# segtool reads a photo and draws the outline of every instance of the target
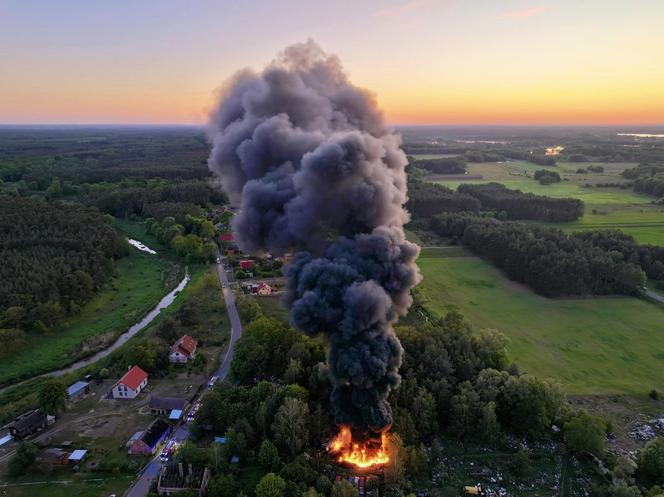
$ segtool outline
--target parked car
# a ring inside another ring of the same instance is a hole
[[[169,459],[175,452],[178,446],[177,442],[173,440],[170,440],[166,445],[162,451],[160,455],[160,460],[163,462],[167,462]]]
[[[208,382],[207,386],[209,389],[213,388],[216,382],[218,381],[219,377],[215,375],[216,376],[212,376]]]
[[[201,405],[200,401],[197,401],[192,407],[187,415],[187,422],[193,422],[198,411],[199,410]]]

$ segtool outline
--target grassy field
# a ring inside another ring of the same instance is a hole
[[[4,497],[70,497],[74,495],[78,497],[106,497],[114,493],[118,495],[128,486],[131,476],[103,476],[86,474],[82,475],[74,474],[70,470],[57,472],[48,476],[40,475],[32,475],[6,487],[2,487]]]
[[[522,370],[543,377],[551,377],[559,380],[569,394],[644,394],[664,383],[664,308],[637,298],[617,297],[578,299],[548,299],[537,295],[526,288],[510,281],[487,262],[455,248],[451,250],[439,249],[424,249],[418,261],[424,277],[419,289],[427,307],[441,315],[451,309],[459,310],[475,328],[495,328],[504,333],[511,341],[508,349],[510,356]]]
[[[448,181],[441,175],[431,177],[431,180],[454,189],[459,185],[465,183],[483,183],[491,181],[499,182],[510,188],[532,193],[558,198],[569,197],[581,199],[586,204],[585,215],[581,220],[571,223],[564,223],[553,225],[567,231],[576,231],[594,229],[620,229],[633,236],[638,242],[664,245],[664,207],[652,204],[653,197],[635,193],[629,189],[596,187],[602,183],[620,183],[625,182],[619,174],[634,163],[601,164],[605,169],[604,173],[577,174],[576,170],[581,167],[586,168],[594,163],[562,163],[554,167],[544,167],[521,161],[511,161],[503,163],[490,163],[468,164],[469,174],[482,176],[482,180]],[[563,177],[563,182],[550,185],[541,185],[532,178],[535,171],[541,169],[555,170]]]
[[[57,328],[42,335],[29,335],[26,347],[0,362],[0,387],[51,370],[67,365],[108,343],[136,322],[158,302],[168,290],[175,286],[183,275],[183,267],[159,255],[155,256],[131,248],[128,256],[120,259],[117,263],[115,275],[80,311]],[[167,249],[144,231],[142,223],[116,220],[116,226],[128,235],[163,253]]]
[[[40,335],[29,335],[26,346],[20,351],[7,357],[0,362],[0,385],[4,385],[64,366],[83,356],[101,343],[111,340],[136,322],[161,299],[168,289],[175,285],[181,276],[181,268],[157,256],[149,255],[132,248],[128,257],[118,260],[116,275],[87,304],[82,307],[81,312],[55,329]]]

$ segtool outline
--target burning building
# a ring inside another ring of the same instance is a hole
[[[292,326],[309,335],[324,333],[329,344],[327,367],[332,384],[331,405],[340,434],[331,441],[330,449],[341,461],[364,467],[381,464],[386,456],[382,443],[384,434],[392,425],[392,413],[387,399],[391,390],[399,384],[402,349],[391,325],[411,304],[410,289],[421,280],[415,262],[420,248],[405,239],[403,226],[409,217],[403,206],[407,199],[405,167],[408,161],[400,146],[400,137],[387,127],[372,94],[351,84],[336,57],[324,53],[313,41],[289,47],[262,72],[241,71],[225,85],[207,131],[213,147],[208,163],[211,170],[220,177],[230,199],[240,207],[232,225],[238,245],[249,254],[294,254],[286,272],[288,281],[284,303],[289,309]]]

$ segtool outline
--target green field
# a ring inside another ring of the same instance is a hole
[[[601,164],[605,169],[604,173],[575,174],[579,167],[585,168],[594,163],[562,163],[554,167],[544,167],[521,161],[511,161],[503,163],[491,163],[469,164],[467,168],[471,175],[481,175],[483,179],[446,181],[442,175],[432,176],[431,180],[453,189],[464,183],[485,183],[491,181],[499,182],[510,188],[532,193],[558,198],[569,197],[581,199],[586,205],[584,217],[579,221],[553,225],[567,231],[575,231],[595,229],[619,229],[635,237],[638,242],[664,245],[664,206],[651,204],[654,198],[617,187],[609,188],[585,185],[595,185],[603,183],[620,183],[625,182],[619,174],[625,169],[634,165],[630,163],[608,164]],[[563,182],[550,185],[541,185],[531,177],[539,169],[555,170],[561,174]]]
[[[423,250],[418,262],[424,276],[418,290],[428,308],[440,315],[452,309],[460,311],[476,329],[491,328],[499,330],[511,339],[507,351],[522,371],[557,379],[569,394],[643,394],[664,384],[664,307],[635,298],[615,297],[576,299],[548,299],[537,295],[526,288],[507,279],[489,263],[455,248],[448,251],[443,249]]]
[[[0,363],[0,385],[6,385],[47,371],[65,366],[88,354],[90,349],[97,347],[103,342],[110,341],[136,322],[163,297],[167,290],[175,286],[181,277],[182,268],[157,256],[146,254],[132,248],[127,257],[120,259],[117,263],[116,275],[87,304],[82,307],[81,312],[55,329],[40,335],[30,335],[26,345],[22,350],[3,359]]]

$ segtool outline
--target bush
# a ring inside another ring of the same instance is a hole
[[[657,390],[656,389],[652,389],[649,393],[649,397],[654,400],[658,400],[659,398],[659,394]]]

